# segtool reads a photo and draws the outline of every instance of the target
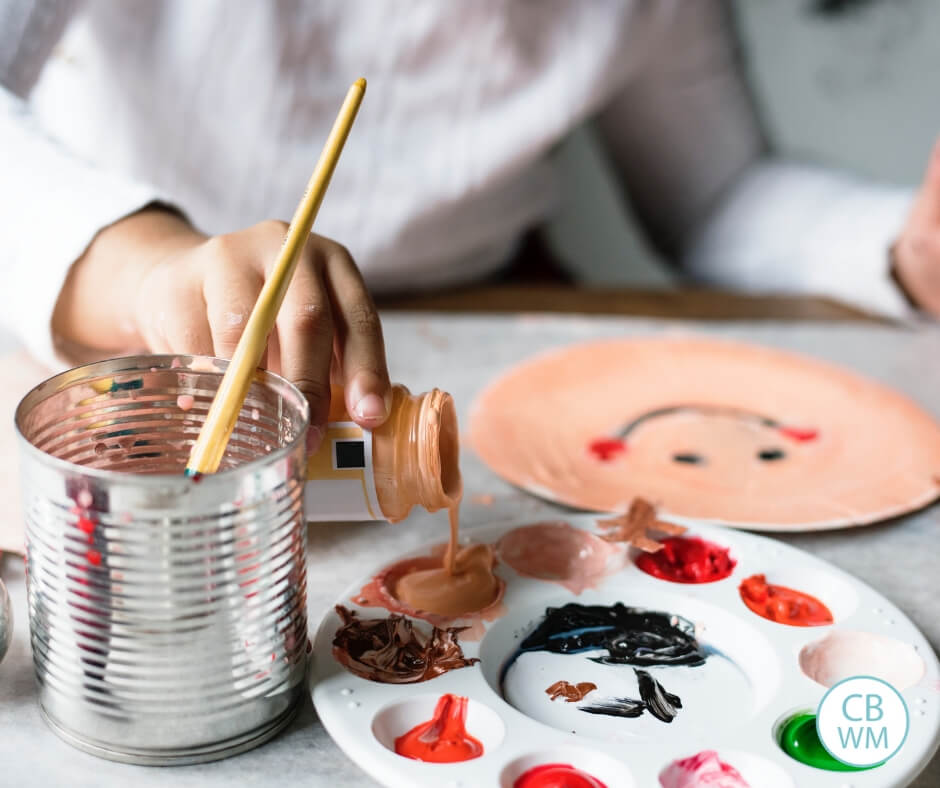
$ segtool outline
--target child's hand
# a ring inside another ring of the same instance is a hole
[[[53,320],[53,331],[66,343],[101,351],[124,352],[144,345],[154,353],[192,353],[230,358],[266,277],[277,258],[288,224],[271,220],[234,233],[212,237],[201,235],[176,213],[148,208],[103,230],[72,269],[60,295]],[[265,366],[293,381],[304,393],[311,405],[311,433],[308,445],[318,444],[329,409],[331,369],[335,351],[339,381],[345,384],[346,408],[357,423],[370,428],[378,427],[388,416],[390,389],[379,317],[358,270],[345,248],[324,237],[311,235],[295,272],[270,339]]]

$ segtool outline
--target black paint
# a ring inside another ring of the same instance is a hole
[[[673,456],[673,460],[678,463],[689,464],[695,465],[704,463],[704,457],[698,454],[692,453],[678,453]]]
[[[674,720],[682,706],[681,698],[669,692],[645,670],[635,669],[641,700],[623,697],[608,698],[578,707],[580,711],[592,714],[628,718],[637,718],[647,711],[659,720],[668,724]]]
[[[782,449],[776,448],[769,449],[762,449],[757,455],[760,460],[769,462],[781,460],[785,458],[785,453]]]
[[[642,670],[634,670],[638,680],[640,694],[645,706],[653,716],[666,723],[671,723],[682,707],[681,699],[677,696],[666,691],[663,686],[646,671]]]
[[[544,619],[534,631],[521,642],[520,652],[541,650],[562,654],[573,654],[591,650],[606,649],[607,655],[589,658],[603,664],[627,664],[639,666],[660,666],[677,665],[696,666],[704,664],[706,655],[694,635],[694,624],[683,617],[661,612],[628,607],[619,602],[611,606],[570,603],[558,608],[547,608]]]
[[[578,706],[579,710],[592,714],[628,718],[635,718],[641,716],[646,708],[646,704],[640,700],[629,698],[608,698],[586,705]]]

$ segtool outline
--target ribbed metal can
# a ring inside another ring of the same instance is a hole
[[[139,356],[95,363],[59,374],[30,391],[17,408],[23,499],[26,520],[29,623],[42,714],[59,735],[81,749],[118,761],[160,765],[213,760],[255,747],[288,724],[303,697],[307,646],[304,493],[307,404],[298,390],[283,378],[259,371],[251,387],[219,472],[193,480],[182,475],[188,456],[225,369],[225,361],[191,356]]]

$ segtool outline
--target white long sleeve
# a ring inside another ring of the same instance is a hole
[[[913,190],[881,186],[815,167],[768,160],[748,168],[697,235],[691,239],[683,262],[685,270],[698,280],[712,284],[766,292],[812,293],[855,304],[871,312],[897,317],[909,315],[912,309],[890,275],[889,248],[900,230],[912,200]]]
[[[69,270],[100,229],[161,197],[153,187],[90,164],[47,135],[34,120],[24,99],[71,14],[71,2],[19,2],[0,3],[0,217],[1,258],[0,263],[0,321],[20,338],[34,356],[52,368],[60,366],[51,330],[51,317],[60,291]]]
[[[787,162],[770,155],[745,85],[726,5],[719,0],[659,3],[660,17],[643,62],[621,92],[602,113],[597,124],[610,149],[632,203],[657,247],[694,279],[714,285],[760,292],[785,292],[828,296],[892,316],[910,313],[910,307],[890,276],[889,246],[899,232],[912,198],[912,190],[875,185],[819,166]]]

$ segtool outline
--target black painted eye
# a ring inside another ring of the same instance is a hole
[[[776,448],[764,449],[758,452],[758,458],[763,461],[776,461],[784,459],[786,455],[783,450]]]
[[[673,456],[673,460],[678,463],[691,464],[704,464],[705,458],[698,454],[692,453],[678,453]]]

